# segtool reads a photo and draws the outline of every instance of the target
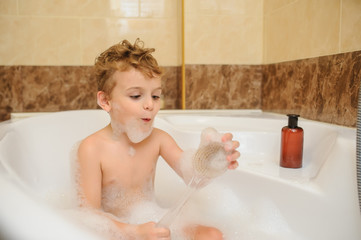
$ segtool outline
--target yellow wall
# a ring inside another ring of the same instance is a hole
[[[263,63],[270,63],[321,56],[354,51],[361,50],[361,0],[264,0],[264,35],[263,58]]]
[[[125,39],[133,41],[138,37],[145,41],[145,46],[157,48],[155,55],[162,66],[176,66],[180,64],[180,18],[178,1],[170,0],[97,0],[88,1],[74,0],[0,0],[0,65],[92,65],[96,56],[102,51],[111,45]]]
[[[187,64],[262,64],[263,24],[263,0],[185,0],[185,59]]]
[[[259,64],[279,62],[359,50],[361,49],[361,0],[185,0],[185,64]],[[162,66],[179,66],[181,61],[180,0],[94,0],[90,1],[76,0],[0,0],[0,65],[92,65],[96,55],[111,45],[124,39],[134,40],[138,37],[145,41],[146,46],[157,48],[155,55]]]

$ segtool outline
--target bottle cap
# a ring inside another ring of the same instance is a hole
[[[301,115],[293,114],[287,114],[288,118],[289,116],[288,121],[288,127],[291,128],[297,128],[298,126],[298,117]]]

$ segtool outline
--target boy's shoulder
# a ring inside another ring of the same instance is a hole
[[[154,128],[152,134],[155,139],[162,144],[172,142],[174,141],[173,137],[167,132],[163,130],[158,128]]]
[[[105,128],[100,130],[88,136],[81,141],[79,147],[83,149],[95,149],[103,144],[106,140],[106,132]]]
[[[157,128],[153,128],[153,130],[152,134],[156,135],[157,136],[166,138],[168,137],[172,137],[167,132],[161,129]]]

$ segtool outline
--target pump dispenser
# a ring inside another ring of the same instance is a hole
[[[304,133],[302,128],[298,126],[298,119],[299,115],[293,114],[288,114],[288,126],[282,127],[281,138],[281,147],[280,166],[287,168],[302,168],[303,148],[303,143]]]

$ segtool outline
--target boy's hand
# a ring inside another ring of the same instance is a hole
[[[229,161],[230,165],[229,163],[228,169],[233,169],[237,168],[239,164],[238,164],[237,160],[240,156],[240,153],[236,150],[240,145],[241,144],[237,141],[231,140],[233,139],[233,135],[231,133],[227,133],[222,136],[222,142],[225,143],[225,150],[228,154],[227,155],[227,161]]]
[[[147,240],[161,240],[159,239],[166,240],[170,240],[170,230],[166,228],[160,227],[156,227],[156,223],[152,222],[148,222],[148,223],[137,225],[136,226],[136,235],[135,239]]]

